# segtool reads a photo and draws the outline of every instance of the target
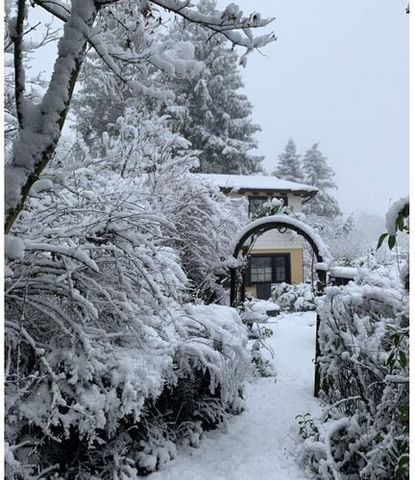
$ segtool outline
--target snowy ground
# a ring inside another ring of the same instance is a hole
[[[178,457],[166,465],[163,470],[145,478],[151,480],[306,480],[306,475],[296,464],[292,454],[294,449],[297,429],[295,415],[309,413],[318,416],[319,408],[318,403],[313,397],[313,379],[314,371],[312,361],[314,354],[315,326],[315,312],[281,315],[271,324],[274,334],[268,341],[275,352],[274,364],[277,371],[277,378],[262,378],[246,386],[246,409],[241,415],[231,418],[226,431],[220,430],[208,433],[199,448],[179,451]]]

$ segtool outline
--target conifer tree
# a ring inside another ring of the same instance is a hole
[[[304,155],[303,162],[304,183],[317,187],[320,191],[311,200],[304,205],[304,212],[309,215],[314,215],[320,217],[333,218],[338,217],[341,213],[337,200],[330,194],[330,191],[338,188],[334,180],[335,174],[334,170],[327,164],[327,158],[323,155],[319,149],[319,144],[315,143]]]
[[[283,179],[295,182],[302,183],[304,179],[301,162],[301,156],[297,154],[295,142],[290,137],[286,146],[284,152],[279,155],[278,159],[278,163],[276,168],[272,174],[277,177]]]
[[[190,42],[194,47],[195,59],[201,62],[201,68],[197,74],[191,77],[169,80],[169,87],[176,95],[175,103],[167,111],[171,117],[172,129],[191,142],[193,150],[200,150],[198,171],[209,173],[247,174],[262,171],[260,164],[263,158],[250,153],[258,145],[253,135],[261,129],[251,121],[252,106],[247,97],[241,90],[244,87],[238,65],[239,59],[238,53],[230,49],[223,35],[213,35],[198,25],[179,22],[173,25],[167,36],[169,42]],[[198,5],[198,10],[204,14],[213,14],[217,13],[215,0],[201,0]]]

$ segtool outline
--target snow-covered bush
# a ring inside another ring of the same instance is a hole
[[[57,472],[82,472],[83,478],[115,476],[133,477],[134,472],[144,473],[157,468],[174,455],[173,445],[182,438],[195,445],[202,429],[210,427],[223,419],[227,412],[240,410],[240,389],[248,361],[245,329],[234,309],[218,306],[186,306],[190,285],[183,268],[177,224],[154,196],[154,184],[147,175],[125,178],[112,168],[99,168],[100,160],[82,161],[76,156],[70,165],[57,167],[46,172],[53,186],[40,197],[35,193],[12,233],[6,240],[7,273],[6,294],[6,437],[9,445],[8,476],[37,476],[45,469],[42,479]],[[183,199],[185,175],[178,186],[178,203]],[[169,178],[171,191],[175,191],[175,175]],[[187,234],[194,235],[190,219]],[[161,172],[155,179],[167,181]],[[186,406],[185,395],[194,401]],[[177,163],[189,161],[178,156]],[[217,238],[212,230],[210,239]]]
[[[231,242],[242,225],[242,212],[244,207],[241,201],[231,199],[212,186],[202,184],[199,178],[191,174],[189,170],[198,165],[197,152],[189,149],[189,142],[170,131],[168,118],[150,114],[143,116],[142,112],[132,107],[126,110],[124,116],[118,119],[119,133],[116,137],[109,137],[104,148],[107,168],[111,168],[119,173],[123,178],[134,176],[142,178],[146,194],[146,200],[168,220],[168,226],[161,227],[169,239],[168,244],[175,249],[189,281],[187,287],[192,297],[206,301],[224,301],[224,291],[217,278],[225,274],[229,263],[234,261],[229,256],[232,247]]]
[[[307,426],[301,459],[319,479],[355,478],[368,480],[408,478],[408,408],[409,404],[408,347],[408,296],[398,277],[364,271],[356,280],[343,287],[328,287],[317,309],[321,319],[319,338],[321,352],[320,365],[323,412],[320,419],[307,419]]]
[[[409,201],[409,197],[404,197],[393,203],[385,217],[386,219],[386,228],[387,232],[381,235],[378,242],[378,249],[380,248],[385,239],[387,239],[387,243],[390,250],[396,250],[396,258],[399,270],[399,255],[397,245],[397,239],[400,232],[409,234],[409,210],[410,206]],[[405,264],[399,273],[406,289],[409,290],[409,253],[408,250],[404,256]]]
[[[248,337],[250,340],[249,349],[251,360],[251,372],[253,376],[266,377],[275,376],[276,372],[275,368],[271,362],[266,356],[266,352],[273,358],[274,352],[267,342],[268,338],[273,335],[272,330],[266,326],[269,318],[266,312],[271,309],[275,311],[279,309],[277,305],[270,305],[271,302],[258,301],[254,300],[246,300],[240,310],[240,316],[242,321],[248,330]]]
[[[118,0],[109,3],[90,0],[70,0],[63,5],[44,2],[9,1],[6,8],[6,45],[14,63],[7,84],[8,127],[5,200],[6,260],[6,478],[113,478],[126,479],[156,469],[175,455],[175,445],[181,438],[196,446],[202,430],[222,420],[228,411],[240,410],[240,386],[246,370],[246,331],[234,309],[188,306],[191,297],[221,296],[213,281],[215,273],[226,266],[226,248],[234,227],[225,219],[230,204],[216,192],[208,191],[192,182],[188,171],[195,157],[186,152],[189,142],[169,133],[162,119],[156,123],[152,115],[163,104],[174,99],[173,93],[153,83],[151,72],[156,69],[171,77],[184,78],[200,69],[190,42],[156,42],[153,35],[168,12],[191,23],[203,24],[203,28],[251,51],[272,41],[273,35],[254,36],[251,29],[269,24],[256,15],[247,18],[235,7],[207,16],[188,2],[164,1],[162,15],[159,2]],[[103,103],[96,102],[89,113],[103,129],[100,135],[90,136],[93,158],[82,142],[64,155],[57,149],[83,65],[85,75],[96,75],[96,86],[104,91],[104,102],[112,108],[108,119]],[[27,70],[32,35],[37,28],[28,9],[45,10],[63,24],[53,35],[44,35],[39,44],[60,36],[52,73],[36,95],[30,94]],[[113,100],[128,89],[129,106]]]
[[[250,350],[252,366],[253,366],[252,372],[254,376],[263,377],[271,377],[276,376],[276,370],[274,366],[270,360],[265,356],[265,352],[269,352],[272,358],[274,355],[274,351],[270,348],[266,342],[266,339],[273,334],[270,329],[264,328],[261,334],[261,336],[252,343]]]
[[[316,309],[315,296],[311,285],[307,283],[295,284],[288,284],[284,282],[272,286],[272,297],[273,299],[281,309],[291,312],[298,311],[307,311]]]

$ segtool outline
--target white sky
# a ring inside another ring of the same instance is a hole
[[[409,16],[405,12],[407,0],[257,0],[233,0],[248,14],[255,9],[264,16],[277,18],[266,30],[273,30],[278,36],[278,41],[251,55],[245,70],[241,69],[248,96],[254,107],[254,121],[262,126],[262,132],[257,135],[259,142],[258,153],[265,156],[264,166],[269,173],[275,167],[278,155],[282,152],[289,137],[293,137],[301,154],[317,141],[335,172],[339,189],[336,194],[343,211],[384,214],[390,203],[408,193],[409,125]],[[50,70],[54,55],[49,55],[50,48],[45,48],[33,69]],[[217,0],[219,8],[224,8],[230,0]]]
[[[254,120],[262,126],[262,133],[258,134],[260,154],[266,157],[264,165],[268,171],[272,170],[289,137],[293,137],[301,154],[317,141],[337,175],[336,179],[339,189],[336,195],[343,210],[384,214],[390,202],[400,198],[408,193],[409,125],[409,16],[405,12],[407,2],[403,0],[262,0],[255,2],[248,0],[234,0],[246,14],[256,10],[264,16],[277,18],[268,28],[278,35],[278,41],[264,48],[262,54],[252,54],[243,75],[247,94],[254,106]],[[218,0],[218,6],[225,7],[229,1]]]

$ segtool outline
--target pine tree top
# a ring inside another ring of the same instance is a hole
[[[304,182],[309,185],[315,186],[319,189],[319,193],[305,205],[304,210],[306,214],[329,218],[334,218],[342,214],[337,201],[330,193],[330,190],[337,189],[337,185],[334,179],[335,175],[334,171],[327,163],[327,159],[319,149],[319,143],[314,143],[312,147],[305,152],[303,159],[303,165]]]
[[[301,161],[301,155],[297,154],[296,145],[293,139],[290,137],[283,153],[278,156],[278,162],[277,166],[273,172],[273,175],[279,178],[295,182],[304,183],[304,178],[302,170]]]

